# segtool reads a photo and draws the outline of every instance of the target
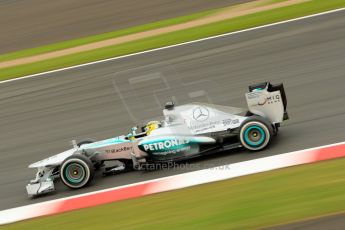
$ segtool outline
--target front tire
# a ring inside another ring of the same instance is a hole
[[[239,135],[239,139],[242,146],[247,149],[253,151],[258,151],[264,149],[269,143],[271,139],[272,133],[272,127],[263,118],[259,117],[250,117],[242,124],[240,130]]]
[[[80,147],[83,145],[93,143],[96,141],[89,139],[85,139],[87,140],[83,140],[77,143],[77,146]]]
[[[72,155],[64,160],[60,168],[60,176],[63,183],[68,187],[74,189],[78,189],[86,186],[90,183],[93,178],[94,174],[94,168],[92,163],[90,159],[83,155]]]

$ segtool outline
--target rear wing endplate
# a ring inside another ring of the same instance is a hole
[[[253,114],[255,114],[266,118],[273,123],[279,123],[283,121],[288,119],[287,106],[287,100],[284,87],[282,83],[274,85],[269,82],[266,82],[258,84],[249,86],[249,92],[245,94],[249,110]]]

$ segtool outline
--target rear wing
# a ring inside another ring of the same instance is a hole
[[[273,123],[279,123],[283,121],[288,119],[287,106],[287,100],[283,84],[282,83],[273,85],[269,82],[266,82],[258,84],[249,86],[249,92],[245,94],[249,110],[253,114],[255,114],[266,118]]]

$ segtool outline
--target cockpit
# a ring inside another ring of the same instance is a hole
[[[126,139],[131,140],[133,140],[147,136],[149,136],[153,130],[155,130],[161,127],[162,127],[163,122],[155,121],[149,121],[146,125],[141,128],[142,133],[137,133],[138,127],[135,127],[131,128],[131,132],[127,135]]]

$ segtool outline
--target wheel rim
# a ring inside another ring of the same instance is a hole
[[[266,137],[265,131],[262,128],[262,127],[255,125],[256,126],[251,126],[247,128],[244,134],[244,138],[247,144],[251,146],[255,147],[259,146],[265,141]]]
[[[68,165],[65,170],[65,176],[68,181],[69,182],[73,184],[77,184],[83,181],[85,178],[86,173],[85,172],[85,168],[81,165],[76,163],[72,163]]]

